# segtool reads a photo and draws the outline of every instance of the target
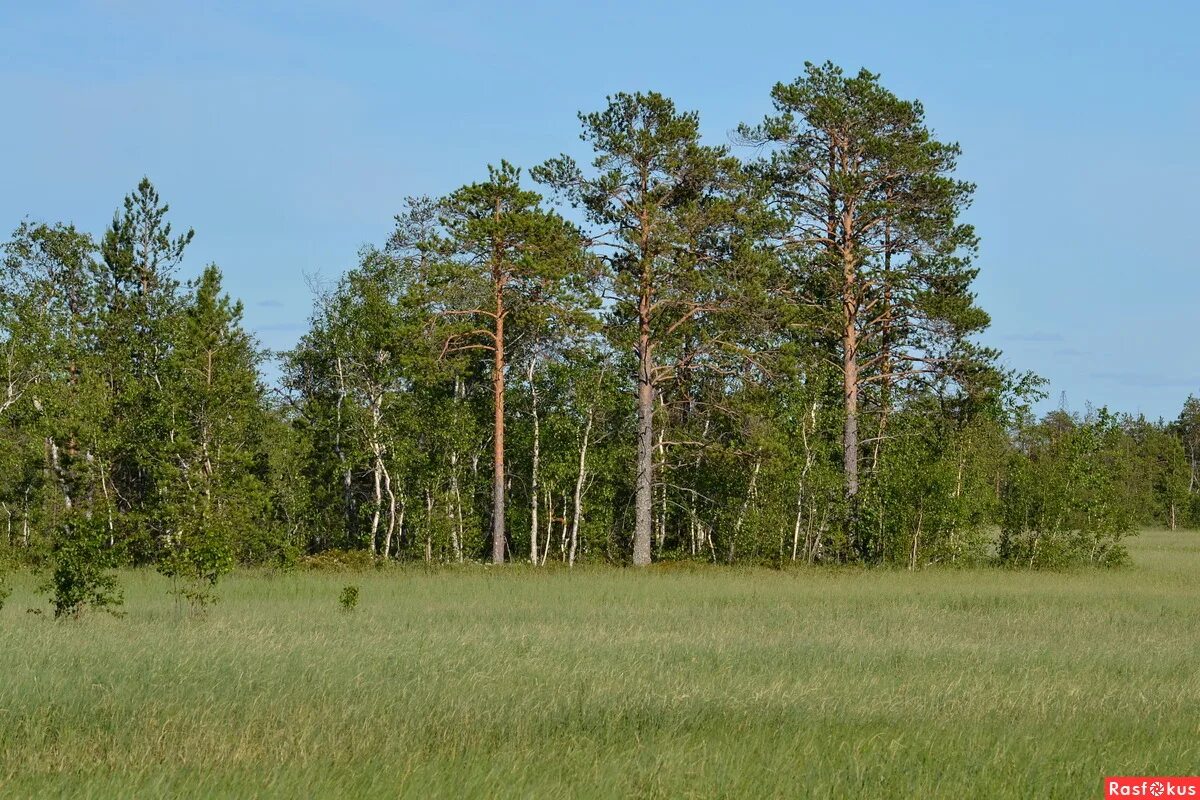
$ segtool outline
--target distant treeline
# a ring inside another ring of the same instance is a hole
[[[6,245],[0,304],[0,522],[9,556],[45,566],[58,612],[73,613],[116,596],[110,569],[123,564],[155,564],[197,603],[233,564],[288,564],[300,558],[406,560],[649,563],[663,558],[719,563],[1010,564],[1031,567],[1120,562],[1122,537],[1138,525],[1188,526],[1200,523],[1200,404],[1193,398],[1170,425],[1097,411],[1032,419],[1027,403],[1040,396],[1041,379],[1001,368],[998,352],[977,342],[990,321],[974,296],[976,233],[960,220],[975,188],[955,176],[959,147],[933,138],[920,103],[898,99],[866,71],[851,76],[827,63],[772,91],[773,112],[757,124],[740,126],[732,147],[702,144],[697,117],[658,94],[620,94],[580,120],[591,163],[558,156],[523,175],[507,161],[442,198],[408,198],[387,241],[361,251],[358,267],[317,291],[310,327],[293,351],[277,354],[282,378],[270,389],[261,374],[267,356],[242,325],[242,305],[224,294],[216,265],[184,285],[177,278],[193,233],[173,231],[165,205],[147,179],[128,196],[99,240],[65,223],[22,222]]]

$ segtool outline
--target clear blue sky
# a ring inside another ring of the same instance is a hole
[[[580,155],[575,111],[597,109],[614,90],[658,90],[699,111],[711,142],[725,141],[734,125],[766,113],[771,84],[797,76],[805,60],[869,67],[901,96],[921,98],[939,135],[964,146],[961,173],[980,187],[970,217],[982,236],[980,299],[995,321],[986,341],[1004,349],[1008,364],[1049,377],[1052,407],[1062,391],[1076,410],[1086,401],[1173,418],[1188,393],[1200,393],[1200,227],[1196,189],[1200,182],[1200,12],[1192,2],[810,3],[414,3],[304,0],[187,3],[54,1],[0,3],[0,229],[10,230],[23,218],[71,221],[98,233],[143,173],[155,182],[178,222],[198,230],[187,272],[218,262],[265,346],[285,348],[302,332],[310,305],[305,273],[334,277],[353,262],[359,245],[383,240],[405,195],[444,192],[484,174],[485,164],[505,158],[527,167],[564,150]]]

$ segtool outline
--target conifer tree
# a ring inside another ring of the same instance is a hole
[[[592,173],[587,175],[568,155],[551,160],[534,171],[534,176],[583,210],[594,229],[590,235],[597,253],[610,267],[614,343],[635,355],[637,425],[636,488],[633,561],[636,566],[650,564],[654,489],[655,411],[661,388],[675,373],[682,343],[691,338],[693,356],[721,339],[699,333],[707,322],[736,307],[740,299],[754,294],[753,260],[744,258],[736,246],[745,199],[742,166],[723,148],[701,144],[696,112],[679,112],[671,100],[654,92],[614,95],[604,110],[580,115],[583,131],[580,137],[595,149]]]
[[[175,237],[166,216],[169,209],[148,179],[143,178],[132,194],[128,195],[101,242],[104,295],[98,346],[104,357],[102,365],[112,398],[111,432],[115,448],[110,465],[116,497],[129,528],[129,542],[136,558],[148,559],[166,535],[163,517],[156,512],[163,495],[165,472],[173,468],[171,443],[177,431],[170,413],[171,401],[167,369],[179,305],[178,282],[174,275],[194,234],[192,230]]]
[[[809,65],[804,74],[790,84],[778,83],[771,92],[776,112],[759,125],[739,128],[744,141],[768,149],[758,168],[772,186],[773,204],[784,227],[778,241],[794,271],[793,297],[812,308],[818,335],[838,343],[832,356],[841,368],[842,458],[849,533],[855,535],[863,442],[861,424],[864,401],[873,396],[881,430],[894,403],[893,394],[909,385],[916,391],[942,377],[960,375],[990,363],[996,353],[973,345],[970,337],[990,324],[988,315],[975,305],[970,286],[977,272],[971,263],[978,244],[973,229],[959,220],[975,187],[954,177],[959,147],[933,138],[920,102],[902,100],[882,86],[877,75],[864,70],[850,77],[833,64]],[[860,536],[854,546],[865,555],[866,541]]]
[[[514,332],[525,335],[527,346],[546,326],[570,327],[580,323],[582,310],[592,304],[586,294],[587,280],[580,233],[558,215],[541,209],[538,193],[520,187],[520,170],[503,160],[499,167],[489,167],[489,180],[460,188],[442,201],[440,219],[444,231],[441,249],[444,255],[434,270],[435,312],[458,323],[447,326],[443,353],[481,350],[491,354],[492,412],[492,563],[504,563],[506,535],[505,418],[506,380]]]

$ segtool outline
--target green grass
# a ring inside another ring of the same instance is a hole
[[[1192,774],[1200,771],[1200,534],[1149,532],[1132,542],[1134,566],[1116,571],[1044,574],[998,571],[797,571],[689,569],[546,571],[476,567],[430,573],[413,569],[366,574],[234,575],[222,585],[220,602],[202,619],[179,616],[164,580],[149,572],[124,573],[127,616],[59,623],[33,613],[35,579],[23,576],[0,618],[0,797],[567,797],[1100,797],[1105,774]],[[361,588],[357,610],[342,612],[338,595],[351,582]]]

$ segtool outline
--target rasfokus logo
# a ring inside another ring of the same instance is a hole
[[[1177,776],[1116,776],[1104,778],[1105,800],[1113,800],[1117,798],[1200,798],[1200,776],[1183,777]]]

